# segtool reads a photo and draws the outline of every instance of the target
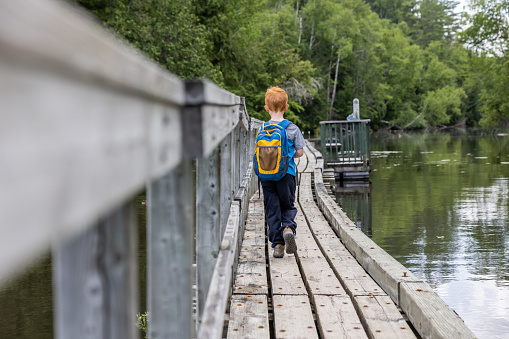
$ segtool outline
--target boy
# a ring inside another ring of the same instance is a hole
[[[286,254],[295,253],[297,250],[295,239],[296,229],[296,224],[294,220],[298,209],[294,206],[296,185],[296,165],[294,159],[302,156],[305,142],[301,132],[297,126],[292,123],[286,129],[289,148],[289,164],[287,173],[281,180],[277,181],[261,180],[261,184],[263,189],[265,214],[269,228],[268,236],[274,250],[273,256],[277,258],[283,258],[286,246]],[[271,117],[269,124],[277,124],[284,120],[284,112],[289,109],[287,93],[283,89],[276,87],[272,87],[267,90],[265,97],[265,108],[269,113]]]

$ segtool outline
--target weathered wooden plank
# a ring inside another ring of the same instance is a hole
[[[377,284],[361,266],[339,240],[336,236],[320,236],[319,244],[323,252],[326,256],[333,270],[340,279],[345,289],[350,296],[367,295],[386,295],[382,288]]]
[[[316,162],[315,168],[322,170],[324,169],[324,162],[323,158],[319,158],[318,160],[317,158],[317,164]]]
[[[317,197],[319,205],[327,219],[336,230],[345,246],[370,275],[394,300],[398,300],[398,286],[400,282],[407,281],[421,281],[416,276],[384,251],[370,239],[358,228],[348,218],[331,197],[327,195],[323,188],[319,189],[319,183],[317,183]]]
[[[315,168],[321,171],[324,169],[324,162],[322,154],[315,149],[313,145],[308,141],[306,141],[306,143],[308,147],[315,156],[316,159]]]
[[[161,175],[176,166],[181,158],[180,111],[175,107],[158,102],[154,102],[83,80],[72,79],[60,74],[50,74],[47,69],[23,64],[21,60],[11,63],[0,62],[0,99],[3,111],[10,114],[0,114],[0,157],[5,164],[0,177],[0,229],[3,235],[0,241],[0,280],[54,243],[76,234],[143,188],[146,182]]]
[[[227,225],[222,241],[219,253],[208,294],[205,306],[201,325],[198,334],[198,338],[221,338],[222,334],[226,308],[232,279],[233,264],[236,256],[238,234],[240,219],[240,211],[238,202],[232,202]]]
[[[265,237],[262,233],[261,235],[258,230],[245,230],[244,233],[244,238],[242,244],[244,246],[250,246],[265,247]]]
[[[241,179],[240,166],[240,156],[241,152],[240,137],[240,127],[238,126],[232,131],[233,145],[234,147],[232,151],[232,173],[233,185],[234,197],[240,186]]]
[[[256,218],[260,218],[259,221],[254,221],[253,219],[255,215],[252,213],[248,212],[248,216],[247,216],[245,228],[245,232],[249,232],[250,231],[254,233],[252,234],[259,234],[257,235],[263,234],[265,230],[265,226],[263,222],[264,215],[257,215]]]
[[[268,313],[268,304],[266,295],[233,295],[231,299],[230,314],[227,339],[250,339],[270,339],[270,335]]]
[[[185,117],[183,120],[183,144],[185,148],[184,156],[189,158],[204,157],[208,156],[222,141],[226,137],[233,132],[237,125],[238,121],[238,105],[230,106],[215,106],[205,105],[193,106],[187,105],[182,112]]]
[[[148,208],[147,223],[148,259],[147,300],[150,317],[149,338],[190,338],[192,331],[192,288],[193,229],[193,217],[194,203],[189,188],[193,185],[191,161],[185,161],[172,172],[149,185],[147,189],[147,202]]]
[[[238,264],[234,285],[233,288],[233,293],[238,294],[263,294],[268,295],[268,284],[266,272],[266,266],[265,262],[253,261],[243,261]]]
[[[344,246],[340,241],[332,230],[323,216],[314,203],[314,201],[308,201],[302,193],[300,199],[307,201],[302,205],[308,220],[315,220],[309,224],[323,252],[327,257],[334,271],[340,278],[350,296],[363,295],[386,295],[382,288],[376,284]],[[305,190],[309,188],[310,180],[309,174],[305,173],[302,178],[301,190]]]
[[[297,252],[300,259],[305,258],[324,258],[324,257],[319,247],[316,243],[312,235],[311,234],[307,235],[303,234],[300,232],[302,228],[300,228],[296,241],[297,241],[298,248]],[[310,245],[306,245],[307,242]]]
[[[316,163],[316,159],[314,154],[312,153],[308,147],[309,146],[305,146],[304,148],[304,152],[307,159],[307,165],[305,171],[306,172],[313,172],[315,168]]]
[[[239,294],[268,294],[268,284],[266,272],[265,247],[265,232],[263,206],[260,200],[251,199],[249,206],[243,240],[240,249],[238,263],[233,292]]]
[[[351,339],[359,339],[368,338],[368,337],[358,316],[352,302],[349,297],[339,296],[335,295],[331,296],[319,295],[314,295],[314,301],[317,317],[317,321],[320,332],[321,338],[326,339],[346,338]]]
[[[240,117],[239,122],[243,129],[247,132],[249,131],[250,127],[250,117],[249,117],[245,103],[245,99],[244,97],[240,97],[240,104],[239,113]]]
[[[226,136],[222,141],[220,151],[221,162],[220,167],[221,167],[220,174],[221,174],[220,181],[221,188],[220,193],[220,197],[221,231],[221,237],[223,236],[226,226],[230,211],[230,205],[233,198],[231,174],[232,176],[232,168],[231,164],[232,150],[231,136]]]
[[[424,338],[436,338],[440,339],[451,338],[477,338],[467,326],[466,326],[461,318],[434,292],[427,283],[404,282],[400,284],[400,306],[421,336]]]
[[[221,142],[226,137],[234,131],[239,122],[240,98],[229,92],[208,81],[200,80],[191,80],[186,82],[186,106],[184,110],[185,118],[183,122],[184,126],[184,144],[187,148],[187,152],[183,155],[194,157],[208,156]]]
[[[299,248],[299,257],[307,257],[320,256],[323,252],[326,256],[328,261],[331,265],[333,270],[340,278],[348,294],[352,296],[361,295],[386,295],[382,288],[371,278],[355,259],[340,241],[312,200],[307,198],[310,187],[310,177],[306,172],[302,177],[302,182],[300,187],[301,193],[300,197],[302,205],[308,220],[314,220],[309,224],[312,230],[320,247],[321,251],[305,252]],[[307,193],[302,193],[303,190]]]
[[[269,248],[269,264],[273,295],[307,295],[306,289],[302,280],[301,275],[294,256],[285,254],[284,258],[274,258],[272,254],[273,250]]]
[[[299,158],[297,158],[299,162],[297,165],[297,169],[299,173],[299,174],[304,172],[306,170],[308,162],[308,160],[305,154]]]
[[[177,77],[165,72],[138,53],[132,51],[98,26],[93,20],[85,18],[63,2],[43,1],[4,2],[0,3],[0,98],[3,112],[10,113],[0,115],[0,157],[7,165],[0,176],[0,200],[2,208],[0,223],[3,235],[0,241],[0,280],[4,278],[32,257],[49,248],[50,242],[57,243],[63,238],[75,235],[143,187],[147,181],[160,175],[175,167],[181,159],[180,105],[184,104],[184,85]]]
[[[361,319],[370,338],[390,339],[397,338],[416,338],[416,337],[410,327],[403,318],[396,306],[389,296],[359,296],[354,298],[354,304],[357,309]]]
[[[307,339],[318,338],[317,330],[315,325],[311,308],[307,295],[273,295],[275,337],[279,339]]]
[[[55,338],[137,338],[137,333],[132,319],[138,308],[137,287],[137,227],[135,207],[129,202],[80,235],[63,243],[60,247],[54,248],[54,268],[53,272],[55,305]]]
[[[197,314],[196,319],[198,328],[200,323],[206,298],[213,273],[219,250],[221,230],[220,219],[220,195],[219,152],[217,149],[206,158],[197,160],[196,167],[196,238],[197,292],[196,300]]]
[[[227,106],[240,106],[241,98],[207,80],[192,80],[187,82],[192,85],[192,90],[188,91],[186,95],[188,104],[195,105]],[[235,127],[238,121],[238,112],[236,121],[232,127]]]
[[[239,179],[240,187],[244,187],[247,188],[246,176],[247,172],[248,160],[251,160],[247,156],[247,138],[246,140],[247,132],[239,125],[238,127],[239,129]]]
[[[313,295],[336,295],[347,296],[346,292],[330,267],[325,258],[299,258],[304,280],[309,289]]]
[[[265,245],[258,245],[256,244],[252,245],[250,244],[250,240],[249,240],[244,243],[244,241],[240,249],[239,258],[239,262],[249,261],[253,262],[254,261],[265,263]]]

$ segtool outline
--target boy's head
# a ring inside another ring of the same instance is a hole
[[[270,87],[267,91],[265,95],[265,108],[267,111],[278,112],[285,112],[288,108],[288,97],[286,92],[282,89],[278,87]]]

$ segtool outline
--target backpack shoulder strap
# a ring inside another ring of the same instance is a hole
[[[290,121],[286,119],[285,119],[279,123],[279,126],[283,127],[285,130],[291,123],[291,121]]]

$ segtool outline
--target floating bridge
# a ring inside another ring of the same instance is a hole
[[[3,165],[0,174],[0,284],[5,284],[46,251],[53,251],[54,338],[132,339],[140,337],[134,323],[139,303],[136,205],[135,197],[145,190],[147,198],[147,302],[150,315],[148,338],[192,338],[475,338],[459,317],[433,291],[430,286],[408,271],[354,226],[327,191],[322,179],[323,157],[309,143],[298,165],[301,175],[297,195],[298,253],[275,260],[267,244],[262,201],[257,193],[251,160],[254,139],[261,122],[249,117],[243,99],[206,81],[182,81],[126,46],[66,3],[50,0],[0,1],[0,156]]]

